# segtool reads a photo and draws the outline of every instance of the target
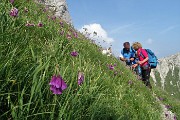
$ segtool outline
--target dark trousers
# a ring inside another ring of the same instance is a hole
[[[151,69],[149,67],[146,69],[142,68],[142,81],[143,81],[145,85],[151,89],[152,87],[150,83],[150,75]]]

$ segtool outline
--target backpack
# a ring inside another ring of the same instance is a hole
[[[149,57],[148,62],[149,64],[152,69],[157,67],[158,61],[158,60],[155,54],[154,55],[154,51],[153,53],[150,49],[145,49],[148,54],[148,59]],[[144,58],[144,56],[141,51],[140,55]]]

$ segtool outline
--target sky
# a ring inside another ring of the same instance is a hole
[[[115,55],[119,56],[120,52],[123,47],[123,43],[127,41],[131,43],[138,42],[142,43],[143,48],[150,49],[155,52],[158,58],[165,57],[180,52],[180,0],[67,0],[68,8],[75,28],[83,33],[85,33],[83,28],[87,28],[87,32],[90,33],[89,37],[98,41],[97,43],[102,45],[105,49],[106,48],[112,45],[112,50]],[[97,34],[97,36],[93,35],[94,30]]]

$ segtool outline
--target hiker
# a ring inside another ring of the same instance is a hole
[[[142,72],[142,80],[146,86],[150,88],[151,90],[152,88],[152,87],[150,83],[150,75],[151,69],[149,65],[148,60],[149,59],[148,54],[146,50],[142,48],[142,46],[139,42],[135,42],[135,44],[134,42],[132,46],[133,48],[133,49],[137,51],[137,56],[139,60],[136,65],[135,63],[133,66],[133,68],[135,68],[139,65],[140,65]]]
[[[130,43],[129,42],[125,42],[123,45],[124,47],[121,51],[120,60],[126,62],[126,65],[130,67],[130,69],[135,59],[135,50],[132,49],[132,47],[130,47]]]

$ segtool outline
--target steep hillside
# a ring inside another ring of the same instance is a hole
[[[172,99],[158,88],[154,88],[153,91],[147,89],[141,81],[136,80],[136,76],[113,56],[109,57],[100,53],[100,47],[95,44],[90,40],[86,38],[75,30],[59,18],[55,17],[50,11],[44,11],[45,6],[34,2],[34,0],[10,0],[1,0],[0,3],[0,120],[9,120],[13,119],[18,120],[24,119],[29,120],[67,120],[126,120],[160,120],[162,115],[165,116],[166,114],[162,112],[160,104],[152,94],[156,92],[157,96],[165,98],[164,99],[163,103],[171,107],[167,108],[173,111],[177,115],[173,118],[180,118],[180,106],[179,102]]]
[[[153,70],[151,75],[153,79],[154,80],[156,85],[162,87],[162,89],[166,90],[169,94],[179,99],[180,99],[180,53],[167,57],[163,58],[159,60],[159,64],[157,68],[158,69]]]

